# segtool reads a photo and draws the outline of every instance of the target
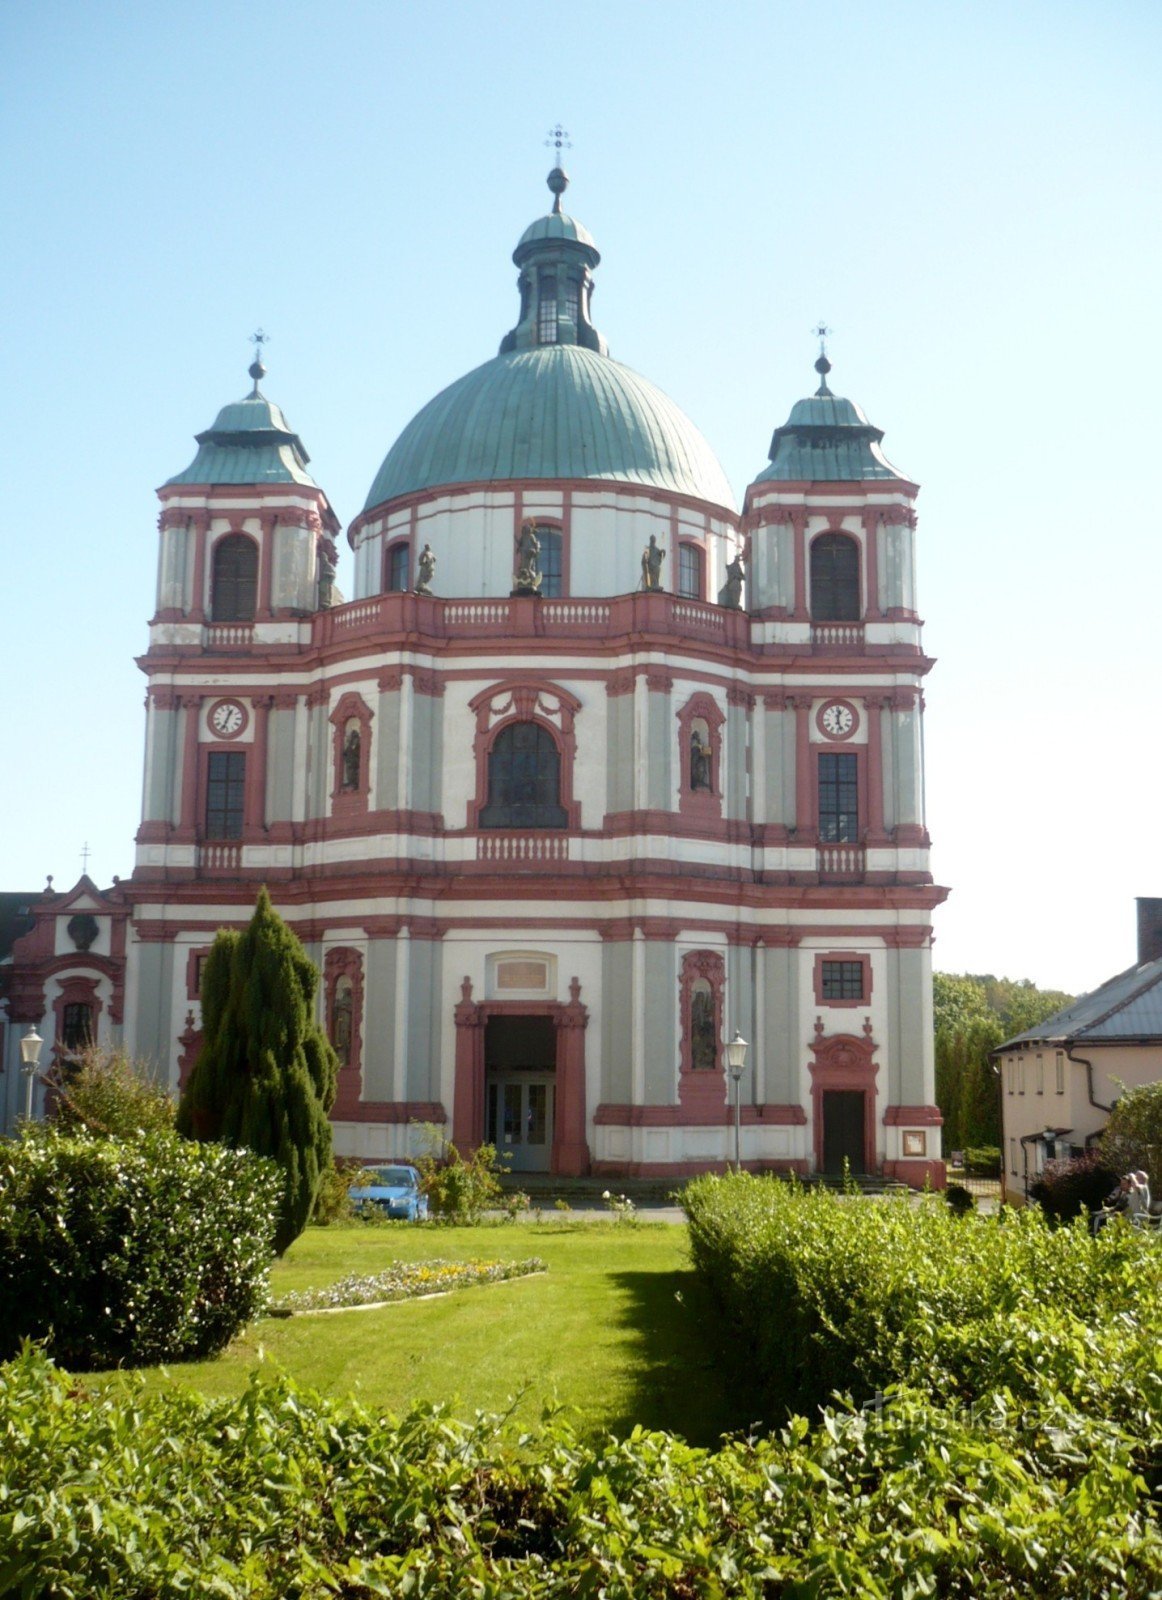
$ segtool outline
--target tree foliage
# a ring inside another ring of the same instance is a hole
[[[1014,980],[984,975],[934,973],[933,980],[937,1102],[944,1118],[944,1148],[959,1149],[969,1145],[1000,1145],[1002,1135],[1000,1085],[988,1055],[1008,1038],[1025,1031],[1071,1002],[1074,997],[1059,991],[1041,991],[1028,979]]]
[[[203,1043],[178,1109],[178,1129],[188,1137],[248,1148],[275,1160],[282,1170],[284,1185],[275,1249],[281,1255],[308,1222],[317,1192],[332,1162],[329,1111],[335,1096],[337,1058],[313,1013],[319,974],[294,934],[275,912],[264,886],[246,932],[221,930],[205,963],[202,986]]]
[[[1110,1116],[1101,1141],[1101,1151],[1106,1166],[1117,1174],[1139,1169],[1147,1171],[1152,1195],[1162,1197],[1162,1080],[1126,1091],[1118,1099]]]

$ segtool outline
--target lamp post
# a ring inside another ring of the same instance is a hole
[[[36,1030],[35,1025],[31,1025],[20,1041],[22,1068],[26,1081],[25,1119],[32,1121],[33,1093],[39,1058],[43,1040]]]
[[[726,1047],[726,1061],[734,1087],[735,1137],[735,1163],[737,1171],[741,1171],[741,1113],[740,1086],[745,1066],[748,1043],[736,1028],[733,1038]]]

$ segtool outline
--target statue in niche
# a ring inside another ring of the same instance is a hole
[[[513,594],[539,594],[542,577],[539,567],[540,542],[537,535],[535,522],[529,520],[522,523],[517,550],[517,570],[515,575]]]
[[[417,567],[417,576],[414,590],[415,594],[430,596],[432,592],[430,585],[434,578],[436,567],[436,559],[430,545],[426,543],[418,558]]]
[[[708,986],[695,989],[691,1001],[690,1023],[691,1039],[691,1065],[693,1070],[714,1071],[717,1065],[717,1049],[714,998]]]
[[[726,582],[718,593],[718,604],[726,608],[741,609],[742,589],[745,576],[741,554],[739,554],[726,566]]]
[[[652,533],[642,555],[642,582],[641,586],[644,591],[658,591],[662,590],[661,575],[662,564],[665,559],[665,552],[658,547],[656,536]]]
[[[350,1065],[352,1033],[352,987],[349,979],[341,978],[336,985],[332,1008],[332,1044],[342,1068]]]
[[[713,792],[711,769],[712,748],[709,742],[703,742],[705,737],[696,723],[691,731],[690,742],[690,787],[692,791],[700,791]]]
[[[96,918],[87,913],[79,913],[71,918],[67,925],[67,932],[77,950],[87,952],[98,938],[99,928]]]
[[[320,610],[330,609],[335,604],[335,590],[336,566],[328,550],[321,546],[319,559],[318,602]]]
[[[361,767],[361,733],[357,724],[350,724],[346,734],[342,751],[342,768],[341,787],[345,790],[358,790],[360,785]]]

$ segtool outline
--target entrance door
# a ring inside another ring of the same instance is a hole
[[[550,1164],[555,1087],[550,1077],[489,1076],[486,1099],[486,1139],[495,1146],[504,1165],[512,1172],[548,1171]]]
[[[822,1096],[823,1138],[823,1169],[826,1174],[842,1175],[845,1158],[852,1174],[862,1174],[865,1169],[864,1144],[865,1118],[865,1092],[861,1090],[828,1090]]]
[[[554,1128],[555,1096],[556,1031],[551,1017],[514,1015],[488,1018],[485,1034],[485,1136],[512,1172],[550,1171]]]

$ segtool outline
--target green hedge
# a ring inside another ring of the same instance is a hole
[[[859,1404],[895,1383],[921,1387],[932,1403],[990,1408],[997,1393],[1045,1413],[1075,1412],[1135,1437],[1139,1464],[1154,1478],[1162,1467],[1162,1384],[1155,1357],[1162,1346],[1162,1252],[1158,1240],[1119,1224],[1091,1239],[1084,1223],[1052,1228],[1036,1208],[958,1217],[935,1198],[863,1201],[744,1175],[699,1179],[684,1190],[694,1261],[722,1308],[769,1421],[779,1421],[789,1408],[812,1411],[835,1393],[851,1394]]]
[[[139,1364],[207,1355],[221,1349],[265,1304],[279,1189],[277,1170],[249,1152],[187,1143],[171,1133],[156,1133],[125,1142],[39,1128],[35,1137],[0,1145],[0,1359],[14,1354],[26,1338],[43,1341],[59,1360],[77,1369]]]
[[[580,1444],[558,1418],[532,1438],[511,1442],[486,1418],[462,1425],[431,1409],[394,1422],[298,1391],[290,1381],[254,1379],[242,1397],[213,1403],[173,1389],[147,1394],[135,1378],[94,1393],[29,1352],[0,1372],[0,1592],[64,1600],[172,1600],[198,1594],[233,1600],[411,1595],[421,1600],[545,1600],[549,1597],[666,1600],[736,1596],[783,1600],[852,1596],[907,1600],[939,1595],[991,1600],[1128,1600],[1157,1593],[1162,1577],[1162,1546],[1126,1441],[1090,1431],[1022,1453],[1007,1451],[953,1414],[911,1408],[903,1395],[879,1417],[829,1412],[813,1431],[800,1419],[766,1440],[734,1440],[717,1454],[696,1450],[669,1436],[639,1432],[594,1448]]]

